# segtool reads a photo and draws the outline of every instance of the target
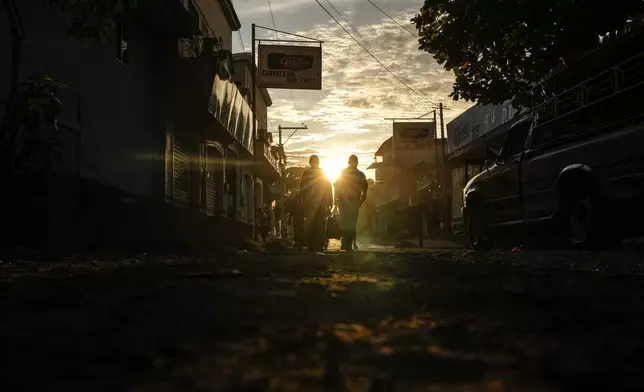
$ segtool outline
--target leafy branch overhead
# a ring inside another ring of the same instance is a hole
[[[20,83],[23,79],[20,73],[20,66],[25,39],[29,36],[21,14],[24,8],[28,7],[16,0],[0,0],[0,8],[7,20],[7,31],[11,45],[9,56],[11,61],[9,86],[0,129],[0,168],[6,168],[16,160],[33,160],[35,150],[24,146],[39,146],[50,145],[49,141],[55,139],[55,131],[46,138],[41,137],[50,127],[46,126],[41,130],[39,126],[45,124],[55,124],[55,118],[62,104],[57,96],[57,91],[65,86],[48,77],[40,78],[30,78],[28,83],[21,88]],[[80,39],[85,39],[102,42],[108,41],[115,25],[115,21],[122,17],[128,18],[137,8],[139,0],[42,0],[50,7],[61,12],[65,17],[68,36]],[[40,142],[47,138],[47,142]]]
[[[494,1],[472,0],[426,0],[420,11],[412,20],[419,32],[419,49],[430,53],[447,70],[454,72],[455,81],[451,95],[455,100],[473,101],[484,104],[501,102],[511,99],[519,106],[529,103],[529,88],[531,83],[537,80],[564,59],[597,45],[601,39],[613,39],[632,18],[640,18],[644,7],[644,0],[623,0],[612,2],[609,7],[603,2],[594,2],[567,0],[502,0]]]
[[[51,6],[55,9],[65,12],[67,16],[68,35],[78,38],[85,39],[96,40],[102,42],[108,40],[114,19],[132,14],[138,5],[138,0],[49,0]]]

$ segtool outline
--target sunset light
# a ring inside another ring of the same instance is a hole
[[[332,183],[336,181],[341,172],[347,165],[346,158],[336,157],[328,157],[324,159],[323,158],[320,166],[324,171],[326,175],[331,181]]]

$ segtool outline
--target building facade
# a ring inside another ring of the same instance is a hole
[[[43,212],[44,238],[51,245],[79,242],[98,245],[148,243],[183,246],[202,245],[242,238],[251,231],[254,220],[254,177],[248,168],[253,167],[256,144],[252,132],[255,115],[233,80],[232,35],[241,25],[230,0],[170,0],[161,2],[142,0],[133,14],[115,21],[106,43],[80,41],[66,34],[66,17],[39,0],[23,0],[18,6],[27,33],[19,66],[21,78],[47,75],[68,86],[60,93],[63,104],[57,133],[62,159],[55,165],[48,181],[48,208]],[[8,33],[0,35],[0,50],[8,56],[0,56],[0,93],[4,98],[9,87],[11,45]],[[0,13],[0,26],[6,29],[5,15]]]
[[[395,136],[390,137],[379,148],[374,155],[374,161],[367,170],[375,170],[375,179],[373,188],[370,192],[375,207],[375,211],[372,227],[374,237],[386,240],[398,240],[404,238],[417,238],[422,227],[422,222],[425,217],[426,213],[418,196],[418,184],[427,179],[436,179],[437,156],[439,156],[444,143],[443,139],[436,138],[435,131],[435,125],[433,122],[423,126],[431,130],[430,138],[420,146],[411,148],[400,144],[396,145]]]
[[[485,168],[485,151],[486,145],[492,145],[496,147],[502,147],[507,131],[517,115],[517,111],[508,101],[500,105],[476,105],[467,110],[447,124],[447,133],[448,145],[447,164],[450,170],[452,185],[450,191],[451,197],[452,225],[452,231],[458,234],[463,234],[465,229],[461,211],[463,204],[463,189],[469,180]]]
[[[255,67],[250,53],[235,53],[233,59],[235,72],[233,79],[245,100],[252,107],[253,98],[257,97],[255,112],[255,116],[257,123],[257,133],[254,146],[255,156],[254,166],[245,167],[245,174],[249,179],[251,175],[255,178],[254,185],[254,197],[255,213],[260,207],[269,217],[269,232],[275,232],[275,213],[273,203],[279,197],[271,191],[272,185],[280,180],[280,172],[278,156],[276,152],[276,147],[273,142],[272,134],[268,130],[268,107],[272,106],[272,100],[266,88],[256,88],[253,95],[252,73]]]

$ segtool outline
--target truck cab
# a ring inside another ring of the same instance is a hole
[[[642,235],[644,215],[644,144],[644,108],[641,104],[641,98],[644,94],[644,55],[642,42],[634,42],[636,54],[623,49],[604,57],[614,61],[607,68],[599,69],[594,61],[590,63],[594,74],[582,67],[586,79],[582,80],[579,69],[572,67],[567,74],[547,81],[540,89],[548,92],[539,99],[535,99],[530,115],[519,120],[510,128],[503,147],[487,146],[486,170],[470,180],[463,190],[463,215],[470,244],[474,248],[489,247],[499,229],[537,223],[546,223],[572,246],[587,247],[615,243],[620,237]]]

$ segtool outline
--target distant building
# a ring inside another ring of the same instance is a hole
[[[421,220],[419,214],[418,185],[424,178],[436,179],[437,151],[440,156],[443,141],[436,138],[436,128],[433,122],[402,123],[407,130],[401,128],[401,132],[414,131],[421,129],[425,131],[420,142],[415,136],[404,139],[395,135],[399,123],[394,122],[394,135],[385,141],[374,154],[374,161],[367,170],[375,170],[375,183],[372,190],[374,203],[376,211],[373,226],[374,236],[389,240],[396,240],[403,237],[416,238]],[[412,142],[405,141],[410,138]]]

